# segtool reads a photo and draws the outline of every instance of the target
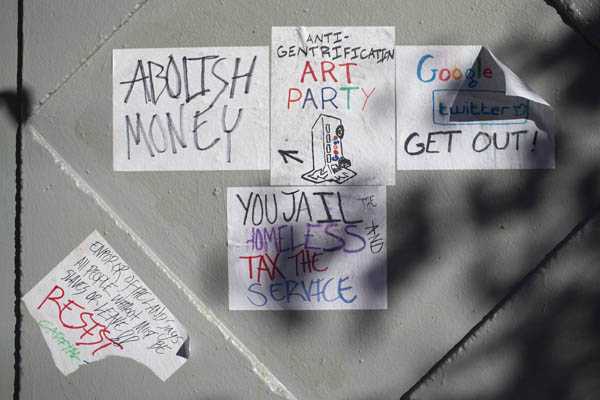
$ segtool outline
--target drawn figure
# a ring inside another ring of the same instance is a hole
[[[321,113],[311,128],[311,147],[313,164],[312,169],[302,175],[302,179],[319,184],[325,182],[334,182],[341,184],[356,176],[355,172],[349,169],[351,162],[349,159],[344,157],[342,141],[345,134],[345,130],[341,119]],[[319,161],[322,152],[323,166]]]

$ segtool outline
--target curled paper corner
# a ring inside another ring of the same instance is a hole
[[[545,100],[525,83],[522,79],[503,63],[485,46],[480,46],[480,49],[468,70],[475,71],[479,74],[481,74],[482,65],[494,65],[498,67],[502,75],[502,79],[496,79],[495,75],[493,81],[493,86],[488,85],[488,88],[503,92],[505,96],[509,96],[520,97],[551,108],[549,103]],[[463,91],[467,91],[475,89],[470,86],[470,81],[465,79],[458,90]]]
[[[550,107],[550,104],[534,91],[523,81],[509,68],[496,57],[486,46],[483,45],[479,55],[488,55],[498,66],[504,74],[505,80],[505,90],[507,96],[514,96],[523,97],[540,104]]]
[[[485,121],[522,120],[522,125],[527,121],[532,121],[537,127],[548,135],[553,135],[555,118],[551,105],[532,89],[508,67],[503,63],[484,45],[480,49],[469,70],[480,73],[483,65],[493,65],[498,68],[494,73],[501,73],[501,78],[497,80],[496,76],[486,88],[487,90],[474,89],[469,86],[469,81],[465,79],[458,90],[454,91],[453,96],[452,107],[459,107],[466,102],[472,99],[484,100],[490,106],[505,106],[510,112],[495,116],[486,115]],[[463,122],[470,121],[475,122],[483,120],[480,116],[466,113],[453,115],[449,120]]]
[[[187,336],[183,343],[172,357],[172,367],[169,369],[164,369],[162,365],[158,364],[153,364],[149,365],[141,362],[153,371],[163,382],[167,380],[178,369],[186,363],[190,356],[191,347],[190,342],[190,338],[191,337]]]
[[[146,366],[164,381],[188,360],[190,353],[190,339],[185,329],[167,308],[98,232],[94,231],[21,299],[38,325],[56,366],[64,375],[68,375],[82,366],[112,356],[129,358]]]
[[[176,355],[185,359],[189,359],[190,355],[191,348],[190,344],[190,340],[189,336],[188,336],[177,352]]]
[[[555,114],[553,108],[549,103],[533,90],[510,69],[497,58],[494,55],[491,51],[484,46],[481,52],[487,52],[492,59],[493,59],[504,74],[505,80],[505,90],[506,96],[514,96],[530,100],[528,107],[528,114],[527,118],[535,123],[538,128],[546,133],[547,139],[554,142],[555,120]],[[554,162],[551,166],[554,167]]]

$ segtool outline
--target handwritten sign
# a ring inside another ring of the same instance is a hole
[[[253,170],[269,168],[269,131],[268,122],[269,76],[267,47],[228,47],[222,48],[130,49],[113,49],[113,162],[115,171],[162,170]]]
[[[395,183],[394,122],[394,88],[395,36],[393,27],[274,27],[272,31],[271,120],[271,184],[278,185],[383,185]]]
[[[189,337],[181,324],[98,232],[94,231],[23,298],[27,308],[39,326],[57,367],[65,375],[72,373],[81,366],[114,355],[131,358],[147,366],[161,379],[165,380],[186,361],[189,355]]]
[[[263,187],[259,188],[228,188],[228,217],[229,309],[235,310],[337,309],[387,309],[386,202],[385,187],[342,187],[329,190],[307,187]]]
[[[398,46],[397,50],[396,73],[397,133],[397,169],[499,169],[554,168],[554,154],[553,113],[549,104],[534,92],[488,50],[480,46]]]

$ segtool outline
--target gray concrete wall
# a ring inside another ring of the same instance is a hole
[[[531,270],[588,214],[600,198],[598,151],[600,147],[599,83],[600,54],[562,22],[555,10],[541,1],[362,1],[141,1],[103,2],[62,0],[47,3],[24,1],[24,81],[31,89],[33,113],[23,131],[23,294],[36,283],[93,230],[97,228],[188,329],[192,342],[192,358],[164,384],[147,369],[129,360],[112,358],[84,367],[66,378],[55,368],[38,328],[28,314],[22,320],[21,399],[75,398],[338,399],[396,399],[412,387]],[[233,312],[228,310],[225,193],[228,186],[268,186],[269,172],[152,172],[118,173],[112,172],[112,131],[111,54],[113,48],[269,45],[272,25],[395,25],[397,44],[483,44],[555,108],[557,117],[556,170],[532,171],[403,171],[396,174],[396,184],[387,188],[388,230],[388,311]],[[452,381],[453,395],[473,386],[505,385],[522,360],[516,360],[492,374],[465,373]],[[489,334],[519,322],[517,311],[508,310],[502,323],[489,326]],[[436,368],[430,375],[441,389],[423,393],[422,398],[448,398]],[[482,352],[477,365],[487,366],[491,350]],[[2,271],[3,284],[12,278],[11,265]],[[558,288],[536,288],[541,299]],[[587,256],[583,249],[574,249],[572,258]],[[561,288],[560,274],[551,281]],[[443,363],[445,370],[452,369],[452,361]]]
[[[483,399],[495,400],[510,399],[559,399],[568,400],[596,398],[600,387],[600,325],[597,320],[600,309],[600,271],[598,267],[600,227],[600,208],[590,218],[583,221],[541,261],[531,273],[461,341],[449,353],[422,383],[416,384],[413,391],[406,395],[406,399],[458,400]]]

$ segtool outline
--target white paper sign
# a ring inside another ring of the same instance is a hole
[[[504,65],[484,46],[398,46],[396,63],[397,145],[397,169],[501,169],[554,168],[554,116],[551,107]]]
[[[271,118],[271,184],[276,185],[383,185],[395,183],[395,153],[394,98],[395,38],[394,27],[274,27],[272,31]]]
[[[223,47],[225,48],[113,49],[113,165],[115,171],[196,170],[253,170],[269,168],[269,80],[268,47]]]
[[[57,367],[66,376],[81,366],[114,355],[133,359],[147,366],[163,381],[184,364],[189,356],[189,337],[182,325],[97,231],[94,231],[41,281],[22,298],[26,307],[39,326]]]
[[[362,187],[317,188],[307,187],[280,187],[228,188],[227,202],[228,216],[229,306],[230,310],[347,309],[387,309],[386,202],[385,187]]]

